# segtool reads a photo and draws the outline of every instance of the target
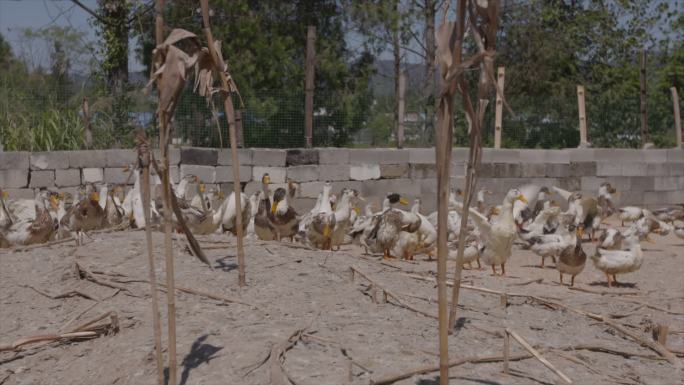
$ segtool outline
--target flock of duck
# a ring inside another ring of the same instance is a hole
[[[651,241],[650,233],[665,235],[672,232],[684,240],[684,206],[651,211],[635,206],[616,208],[614,202],[615,189],[608,183],[602,183],[596,196],[530,184],[511,189],[499,205],[488,205],[485,197],[492,193],[483,189],[477,193],[476,206],[470,210],[463,262],[471,268],[473,263],[491,265],[492,273],[504,275],[506,263],[511,256],[514,243],[518,243],[541,257],[541,267],[549,257],[554,261],[561,283],[564,275],[570,275],[570,286],[583,270],[587,259],[582,243],[584,236],[597,243],[596,252],[590,258],[598,270],[604,272],[609,286],[617,282],[616,275],[637,271],[645,258],[640,242]],[[416,199],[409,211],[398,207],[410,204],[401,194],[388,193],[379,208],[368,202],[356,189],[343,188],[336,196],[330,183],[325,183],[312,210],[302,215],[298,214],[291,202],[298,186],[292,181],[273,190],[269,174],[263,174],[259,191],[249,196],[242,192],[242,209],[237,211],[233,192],[226,198],[219,189],[205,190],[205,186],[196,176],[186,175],[172,188],[185,222],[194,234],[229,232],[236,234],[236,216],[241,215],[245,236],[268,241],[294,240],[320,250],[338,250],[341,245],[353,243],[362,247],[366,253],[382,254],[384,258],[401,258],[412,260],[416,254],[425,254],[431,261],[436,250],[437,230],[437,213],[421,214],[421,199]],[[73,237],[79,245],[89,231],[115,226],[140,228],[145,226],[140,176],[136,171],[134,187],[126,193],[122,186],[88,184],[80,188],[75,196],[46,190],[37,191],[35,199],[9,200],[5,191],[0,190],[0,248],[34,244]],[[447,226],[450,259],[456,257],[463,209],[460,189],[450,192]],[[158,227],[161,220],[161,198],[150,201],[150,225]],[[623,230],[605,225],[605,219],[614,214],[631,225]],[[558,194],[568,204],[564,212],[552,195]],[[152,181],[155,197],[161,197],[159,179]]]

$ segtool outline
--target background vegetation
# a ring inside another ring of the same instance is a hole
[[[284,1],[211,0],[213,33],[223,41],[223,50],[242,96],[234,101],[241,107],[245,146],[284,147],[303,146],[304,65],[306,25],[317,25],[314,144],[321,146],[390,146],[394,144],[397,71],[407,73],[407,145],[432,145],[435,96],[438,91],[438,75],[434,69],[434,29],[444,15],[437,0],[388,0],[357,1],[316,0]],[[638,53],[644,47],[648,56],[648,120],[651,140],[659,147],[674,146],[674,128],[669,88],[675,86],[682,95],[684,79],[684,14],[677,9],[677,2],[657,0],[584,1],[532,0],[524,1],[503,1],[496,64],[506,67],[506,97],[516,115],[505,114],[503,147],[548,148],[574,147],[578,145],[576,85],[583,84],[587,90],[587,109],[590,142],[599,147],[636,147],[640,145]],[[77,149],[86,147],[81,109],[84,96],[89,100],[93,126],[93,148],[124,147],[132,145],[131,132],[140,126],[155,134],[154,98],[141,91],[148,73],[128,73],[128,46],[134,46],[139,60],[148,66],[153,45],[153,15],[149,0],[100,0],[91,20],[99,38],[94,42],[86,42],[82,31],[56,26],[22,32],[24,52],[14,52],[0,34],[0,142],[6,150],[35,150]],[[222,143],[226,145],[225,120],[220,112],[214,115],[204,99],[185,92],[174,121],[175,142],[203,146],[219,146],[216,118],[224,128]],[[165,11],[166,25],[201,33],[201,22],[196,0],[167,0]],[[457,101],[455,144],[466,145],[465,124]],[[37,63],[24,51],[46,51],[49,65]],[[485,144],[492,145],[492,128],[485,132]],[[489,108],[486,127],[493,127],[493,112]]]

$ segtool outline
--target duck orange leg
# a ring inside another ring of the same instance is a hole
[[[571,278],[571,287],[574,286],[574,281],[575,275],[572,275]]]
[[[559,272],[560,281],[561,287],[563,284],[563,276],[562,272]]]
[[[614,273],[612,276],[613,283],[614,285],[618,285],[617,278],[616,280],[616,276]]]
[[[607,286],[610,287],[611,287],[611,276],[607,273],[605,273],[607,281]]]
[[[383,259],[385,260],[389,260],[390,258],[389,249],[384,249],[383,252]]]
[[[477,260],[478,269],[481,269],[482,268],[479,257]]]
[[[496,268],[494,264],[491,265],[492,269],[492,276],[496,276],[497,275]]]
[[[501,268],[502,272],[501,271],[501,276],[504,276],[505,274],[505,263],[503,264],[501,264]]]

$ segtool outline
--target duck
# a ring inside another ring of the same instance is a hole
[[[190,174],[185,174],[181,179],[178,184],[174,187],[173,191],[178,199],[187,199],[188,187],[188,183],[200,183],[199,179],[197,176]]]
[[[55,224],[47,209],[48,199],[53,198],[48,191],[44,190],[38,193],[34,200],[34,205],[35,218],[13,222],[7,229],[3,236],[2,244],[6,247],[13,245],[28,245],[42,243],[49,241],[55,230]]]
[[[674,230],[674,234],[679,238],[682,239],[684,239],[684,226],[675,226]]]
[[[364,209],[364,214],[359,216],[356,221],[349,230],[348,235],[352,243],[360,246],[364,248],[365,254],[369,254],[369,250],[372,252],[380,252],[380,250],[376,250],[374,240],[369,240],[369,236],[379,223],[380,215],[373,212],[371,204],[367,204]]]
[[[412,207],[411,212],[420,218],[420,225],[417,231],[418,239],[417,253],[426,253],[430,262],[433,258],[433,254],[436,245],[437,235],[436,227],[429,222],[426,217],[421,214],[420,210],[422,202],[419,198],[414,200],[414,204]]]
[[[608,182],[603,182],[600,186],[598,192],[597,199],[597,203],[599,207],[602,219],[604,219],[612,215],[615,211],[615,206],[613,200],[613,194],[617,194],[617,190]]]
[[[416,241],[411,237],[404,236],[403,240],[401,232],[413,233],[417,232],[421,224],[421,218],[414,213],[394,208],[390,208],[382,213],[381,219],[377,231],[377,239],[378,245],[383,251],[383,259],[389,259],[401,255],[406,259],[412,259],[412,254],[413,242],[417,242],[417,234]],[[400,197],[399,203],[405,205],[409,204],[406,199]],[[395,249],[395,245],[401,240],[400,249]],[[393,255],[397,250],[401,251],[401,254]]]
[[[275,190],[273,197],[273,201],[269,218],[275,230],[275,239],[279,242],[282,238],[289,237],[292,242],[297,233],[299,228],[299,220],[298,215],[293,207],[289,204],[289,197],[294,196],[295,191],[291,181],[288,181],[288,191],[284,188],[280,187]]]
[[[626,206],[618,209],[618,216],[621,221],[621,224],[624,228],[625,224],[625,221],[632,222],[636,221],[641,218],[644,214],[642,208],[634,206]]]
[[[256,191],[251,194],[249,199],[250,203],[251,213],[251,218],[247,228],[246,233],[249,236],[256,236],[254,224],[255,220],[259,210],[260,191]]]
[[[569,210],[575,215],[575,224],[579,230],[580,236],[581,238],[586,231],[589,235],[590,241],[596,241],[595,232],[599,227],[601,220],[597,199],[592,197],[584,197],[580,192],[574,192],[570,198],[570,206]]]
[[[676,221],[684,221],[684,204],[677,207],[662,208],[653,211],[653,213],[658,220],[672,224]]]
[[[531,238],[548,234],[549,222],[556,221],[556,219],[560,214],[560,207],[550,207],[540,211],[534,220],[524,228],[520,229],[520,237],[523,241],[527,242],[527,246],[531,246],[529,242]]]
[[[331,238],[332,232],[336,224],[335,214],[331,206],[330,197],[332,187],[330,182],[326,182],[324,185],[321,197],[321,203],[316,211],[312,215],[310,224],[308,226],[306,235],[310,244],[317,248],[325,250],[331,250],[332,245]]]
[[[464,248],[463,265],[468,264],[468,268],[472,270],[472,262],[477,262],[478,269],[481,269],[481,264],[480,260],[481,254],[484,249],[484,247],[481,243],[478,235],[472,233],[467,236],[466,240],[466,244]],[[448,246],[449,250],[449,258],[456,259],[458,251],[458,242],[450,242]]]
[[[476,199],[476,203],[477,211],[478,211],[483,214],[486,214],[487,210],[487,208],[485,200],[485,195],[489,195],[494,194],[489,190],[485,189],[481,189],[477,192]]]
[[[570,223],[573,218],[569,216],[563,216],[559,227],[556,233],[539,235],[530,238],[529,241],[531,245],[530,248],[533,252],[542,258],[541,261],[540,268],[544,268],[545,260],[546,258],[551,257],[554,263],[556,263],[556,256],[560,255],[562,251],[569,247],[573,246],[576,236],[576,235],[570,232],[575,230],[574,226]]]
[[[67,212],[59,223],[60,227],[63,227],[71,232],[76,232],[76,245],[83,245],[83,236],[84,232],[98,229],[102,227],[105,217],[105,213],[99,203],[100,199],[99,194],[91,184],[85,191],[86,195]]]
[[[258,192],[257,205],[257,213],[255,214],[253,219],[254,231],[256,235],[260,240],[269,241],[274,240],[276,236],[276,230],[269,218],[271,207],[271,203],[269,185],[271,181],[269,173],[264,173],[261,178],[262,186],[261,190]]]
[[[516,201],[528,202],[518,189],[511,189],[504,198],[498,220],[495,224],[490,224],[485,217],[472,208],[470,210],[470,214],[479,231],[484,248],[482,252],[482,259],[486,264],[491,266],[493,274],[497,276],[496,265],[500,265],[501,269],[501,276],[505,275],[505,263],[511,255],[513,242],[517,234],[517,227],[513,215],[513,206]],[[458,211],[462,213],[463,207],[461,205],[456,206]]]
[[[13,221],[6,204],[6,200],[8,199],[8,195],[7,191],[0,189],[0,233],[2,233],[8,229],[13,223]]]
[[[236,222],[237,211],[235,201],[235,192],[232,192],[224,201],[219,209],[223,213],[220,226],[224,232],[228,231],[237,237],[237,227],[235,226]],[[251,211],[250,202],[247,196],[242,192],[240,192],[240,213],[242,221],[242,231],[244,235],[251,219]]]
[[[570,287],[574,286],[574,280],[576,276],[582,272],[586,264],[587,256],[582,247],[582,242],[580,236],[575,234],[574,243],[565,248],[560,252],[558,261],[556,264],[556,268],[559,272],[559,281],[562,286],[563,284],[563,274],[567,274],[571,275],[571,280]]]
[[[639,270],[643,262],[643,253],[638,236],[633,234],[625,239],[629,247],[629,250],[610,250],[599,248],[596,249],[596,253],[591,258],[595,267],[606,275],[608,288],[618,283],[616,277],[619,274],[625,274]]]
[[[463,193],[461,189],[450,190],[448,205],[449,210],[447,218],[447,226],[448,240],[453,241],[457,239],[460,232],[461,220],[461,216],[455,209],[456,205],[462,204],[458,201],[458,197],[462,197]],[[427,216],[427,220],[436,228],[438,228],[438,212],[435,211]]]
[[[205,195],[206,187],[204,183],[200,182],[197,185],[197,189],[196,193],[190,201],[190,206],[203,211],[211,210],[211,205],[206,196]]]
[[[217,231],[222,222],[222,220],[228,205],[223,204],[215,211],[210,209],[206,211],[187,204],[187,201],[179,201],[179,207],[187,225],[191,230],[193,234],[200,235],[212,234]]]
[[[353,210],[352,207],[352,201],[356,196],[354,190],[345,188],[341,191],[339,203],[336,205],[335,214],[335,227],[333,230],[331,238],[331,243],[332,247],[337,247],[338,251],[343,242],[351,223],[351,218]]]
[[[104,225],[106,227],[114,226],[118,226],[123,222],[125,215],[122,207],[118,206],[115,200],[115,191],[113,190],[111,191],[105,191],[106,197],[104,209],[105,214]]]
[[[610,227],[605,229],[601,235],[598,240],[598,247],[609,250],[618,250],[622,249],[622,243],[625,238],[623,234],[618,230],[614,228]]]
[[[298,236],[299,240],[303,242],[308,242],[308,238],[307,233],[308,233],[308,229],[314,217],[320,210],[322,203],[323,192],[321,191],[317,196],[315,204],[311,210],[303,215],[300,219],[299,225]],[[270,202],[268,206],[270,208]]]

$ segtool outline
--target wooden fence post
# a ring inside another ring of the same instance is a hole
[[[244,134],[243,127],[242,114],[242,110],[240,109],[236,109],[235,112],[235,120],[237,139],[237,147],[242,148],[244,147]]]
[[[585,88],[581,85],[577,85],[578,107],[579,118],[580,138],[580,147],[585,147],[588,145],[587,132],[587,120],[585,106]]]
[[[307,29],[307,35],[305,73],[305,139],[306,147],[308,148],[312,147],[313,119],[313,107],[315,64],[315,50],[316,30],[315,26],[310,25]]]
[[[397,148],[403,148],[404,141],[405,121],[405,103],[406,81],[406,75],[405,71],[401,71],[399,75],[399,88],[397,113],[398,117],[397,126]]]
[[[646,53],[643,48],[640,53],[640,108],[641,128],[641,132],[642,148],[649,142],[649,138],[647,120],[647,95],[646,72]]]
[[[497,90],[495,112],[495,139],[494,148],[498,149],[501,148],[502,123],[503,105],[502,96],[499,92],[503,93],[504,87],[505,71],[505,67],[498,67],[497,76]]]
[[[676,144],[677,148],[682,148],[682,131],[680,111],[678,93],[676,87],[671,87],[670,89],[672,97],[673,109],[675,125],[676,135]]]

